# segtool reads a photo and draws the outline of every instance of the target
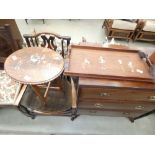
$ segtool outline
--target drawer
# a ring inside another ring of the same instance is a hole
[[[110,100],[108,99],[117,100],[121,100],[140,101],[155,102],[155,91],[151,90],[147,90],[133,89],[126,89],[110,88],[92,88],[80,87],[79,90],[78,95],[79,93],[79,99],[103,99]]]
[[[122,109],[127,110],[137,110],[146,111],[150,111],[155,109],[155,103],[151,103],[137,102],[136,103],[131,101],[132,102],[128,102],[112,101],[81,101],[78,103],[78,107],[81,108],[96,109],[112,109],[121,110],[119,109],[124,110]]]
[[[124,111],[108,110],[99,110],[85,109],[79,108],[78,110],[78,114],[83,115],[91,115],[102,116],[106,116],[121,117],[130,117],[134,118],[142,115],[146,113],[147,112],[137,111]]]

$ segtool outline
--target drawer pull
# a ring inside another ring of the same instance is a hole
[[[155,100],[155,96],[149,96],[149,100]]]
[[[93,105],[97,108],[103,108],[103,105],[99,103],[97,103]]]
[[[129,115],[129,113],[127,112],[123,112],[124,115]]]
[[[100,95],[101,97],[106,96],[110,96],[110,94],[106,93],[100,93]]]
[[[139,106],[141,105],[137,106],[134,108],[138,110],[144,109],[144,106]]]

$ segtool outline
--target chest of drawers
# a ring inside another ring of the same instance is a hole
[[[78,113],[81,114],[97,115],[116,116],[120,116],[127,117],[131,119],[133,119],[155,109],[155,84],[146,82],[137,82],[118,80],[97,79],[85,78],[79,78],[78,89]]]

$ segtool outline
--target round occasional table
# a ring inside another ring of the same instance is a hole
[[[6,60],[4,66],[6,73],[12,78],[16,81],[23,84],[37,85],[38,84],[46,83],[53,80],[59,76],[62,72],[64,68],[64,61],[61,55],[58,53],[48,48],[36,47],[32,47],[28,48],[24,48],[17,51],[10,55]]]
[[[27,48],[24,48],[17,51],[10,55],[6,60],[4,66],[6,73],[13,79],[18,82],[23,84],[30,85],[32,89],[39,98],[41,102],[37,102],[41,104],[42,108],[45,104],[41,103],[46,103],[46,99],[45,94],[43,96],[40,89],[40,85],[44,83],[48,83],[47,87],[49,88],[49,85],[51,81],[55,79],[63,72],[64,68],[64,61],[62,56],[58,53],[48,48],[38,47],[31,47]],[[47,88],[45,92],[47,94]]]

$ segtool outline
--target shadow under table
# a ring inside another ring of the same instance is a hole
[[[32,118],[35,118],[36,115],[48,115],[65,116],[71,116],[71,87],[69,82],[65,81],[63,83],[63,90],[60,91],[56,90],[50,89],[48,93],[47,98],[46,104],[42,103],[40,99],[35,94],[30,86],[28,86],[22,99],[20,103],[19,110],[23,112],[26,115]],[[44,93],[44,90],[41,92]]]

